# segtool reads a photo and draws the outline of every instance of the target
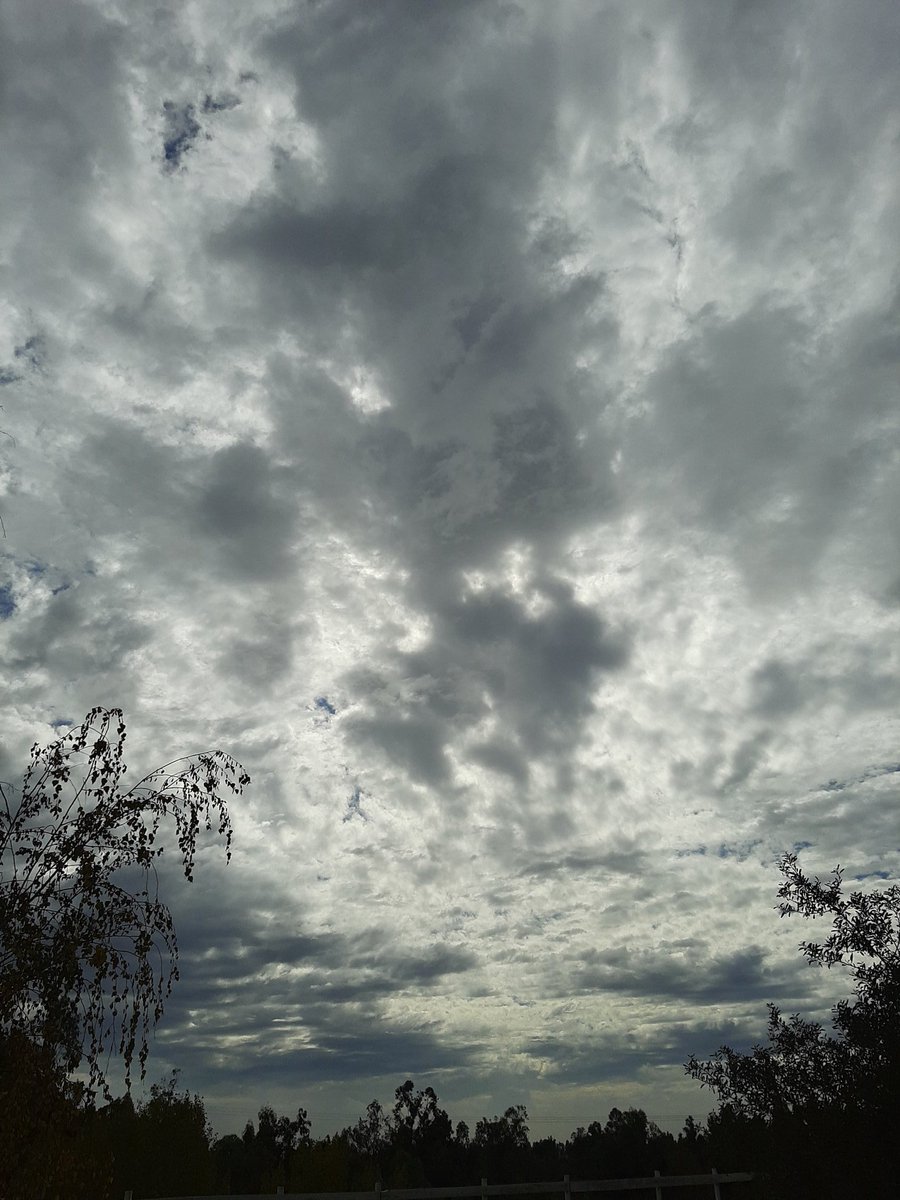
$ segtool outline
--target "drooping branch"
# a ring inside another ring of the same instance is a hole
[[[164,818],[172,822],[185,876],[191,881],[200,827],[225,838],[226,857],[230,859],[232,830],[224,793],[241,794],[249,779],[238,762],[222,751],[200,753],[159,767],[127,789],[123,787],[125,728],[121,710],[94,708],[80,725],[47,747],[34,746],[18,803],[4,790],[0,818],[0,1029],[21,1032],[53,1050],[69,1070],[86,1060],[92,1087],[106,1086],[106,1073],[111,1055],[121,1055],[128,1084],[135,1056],[144,1075],[150,1035],[178,976],[176,936],[169,908],[159,899],[156,861],[165,849],[158,839]]]

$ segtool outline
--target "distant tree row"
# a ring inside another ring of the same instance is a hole
[[[660,1131],[641,1109],[611,1110],[607,1120],[577,1129],[565,1143],[551,1137],[530,1141],[526,1107],[510,1106],[502,1115],[478,1120],[472,1133],[464,1122],[453,1123],[430,1086],[419,1090],[409,1079],[396,1089],[394,1106],[387,1112],[374,1100],[356,1123],[335,1134],[314,1140],[307,1111],[301,1107],[294,1117],[280,1116],[268,1105],[259,1110],[256,1122],[248,1121],[243,1133],[214,1138],[201,1097],[179,1089],[175,1073],[168,1081],[151,1086],[149,1099],[136,1105],[128,1094],[97,1109],[57,1078],[51,1120],[42,1122],[42,1154],[25,1145],[18,1160],[14,1151],[3,1165],[16,1190],[4,1191],[0,1181],[0,1196],[56,1196],[74,1200],[118,1200],[129,1189],[135,1198],[273,1193],[281,1185],[287,1192],[371,1190],[377,1180],[387,1187],[477,1184],[483,1176],[494,1182],[560,1180],[566,1172],[574,1178],[615,1178],[662,1173],[688,1173],[708,1169],[709,1148],[691,1117],[679,1139]],[[16,1098],[7,1086],[8,1052],[13,1049],[5,1040],[0,1057],[0,1110],[4,1119],[16,1118]],[[37,1164],[31,1174],[22,1174],[21,1163]],[[20,1127],[25,1139],[30,1133],[27,1116]],[[51,1178],[44,1169],[50,1162],[57,1165]]]

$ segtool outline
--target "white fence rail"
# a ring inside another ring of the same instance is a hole
[[[662,1200],[664,1189],[705,1186],[712,1187],[714,1200],[722,1200],[721,1188],[725,1185],[749,1182],[756,1177],[751,1173],[741,1172],[720,1174],[713,1167],[710,1174],[663,1176],[657,1170],[653,1176],[613,1180],[574,1181],[567,1176],[561,1181],[491,1184],[482,1178],[480,1185],[474,1185],[428,1188],[387,1188],[376,1182],[374,1190],[343,1192],[285,1193],[281,1186],[276,1194],[286,1200],[455,1200],[459,1198],[475,1197],[485,1200],[491,1196],[510,1196],[544,1194],[561,1195],[570,1200],[574,1193],[593,1193],[635,1191],[655,1192],[655,1200]],[[178,1197],[171,1200],[231,1200],[223,1197]],[[244,1196],[242,1200],[271,1200],[271,1193]],[[124,1200],[133,1200],[133,1191],[126,1191]]]

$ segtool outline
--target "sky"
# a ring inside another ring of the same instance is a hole
[[[0,273],[0,678],[3,692],[0,779],[19,780],[29,752],[99,705],[125,709],[131,773],[214,746],[242,761],[253,783],[233,806],[234,858],[205,843],[191,887],[171,868],[162,878],[181,944],[181,976],[153,1042],[147,1083],[177,1067],[220,1133],[237,1132],[262,1104],[309,1111],[316,1137],[348,1125],[408,1078],[434,1089],[455,1122],[526,1104],[532,1136],[560,1136],[633,1104],[673,1131],[714,1102],[683,1074],[686,1057],[765,1038],[766,1002],[824,1021],[848,979],[807,966],[796,948],[816,931],[775,911],[779,855],[798,847],[803,868],[879,888],[900,875],[900,485],[899,10],[894,0],[558,0],[158,0],[8,0],[2,7]]]

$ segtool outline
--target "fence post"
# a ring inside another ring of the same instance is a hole
[[[276,1191],[276,1195],[284,1195],[284,1185],[278,1185]]]
[[[568,1173],[564,1175],[564,1196],[565,1200],[571,1200],[571,1185],[570,1176]]]
[[[718,1173],[715,1167],[711,1167],[711,1174],[713,1178],[713,1184],[715,1200],[721,1200],[721,1195],[720,1186],[716,1178]]]
[[[481,1200],[487,1200],[488,1196],[487,1189],[487,1179],[484,1177],[482,1177],[481,1182]]]
[[[662,1200],[662,1189],[659,1185],[655,1185],[655,1200]],[[654,1169],[654,1176],[658,1177],[662,1174],[659,1169]]]
[[[381,1200],[382,1184],[380,1180],[376,1180],[375,1185],[374,1194],[375,1192],[375,1200]]]
[[[125,1190],[124,1200],[133,1200],[133,1190]]]

